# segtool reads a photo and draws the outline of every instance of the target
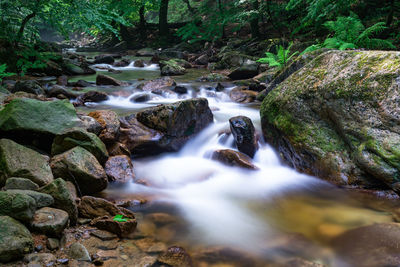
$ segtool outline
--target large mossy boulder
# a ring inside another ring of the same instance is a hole
[[[13,177],[19,177],[26,178],[39,185],[40,186],[50,183],[53,179],[53,177],[49,163],[48,158],[37,152],[8,139],[0,139],[0,186],[5,185],[7,179]]]
[[[266,96],[261,107],[261,115],[263,131],[265,138],[276,147],[285,160],[297,169],[343,185],[357,185],[377,188],[387,186],[400,193],[400,67],[400,52],[368,51],[329,51],[319,56],[294,73]]]
[[[186,69],[180,63],[175,60],[171,59],[172,60],[164,61],[160,61],[160,65],[161,75],[164,76],[174,76],[183,75],[186,73]]]
[[[23,257],[27,253],[33,251],[34,246],[34,242],[30,233],[26,227],[22,224],[14,219],[8,216],[0,216],[0,262],[7,262],[19,259]]]
[[[76,111],[73,105],[66,100],[58,101],[41,101],[33,99],[23,98],[19,98],[13,100],[0,111],[0,135],[10,137],[14,140],[20,140],[25,143],[30,142],[49,151],[54,136],[62,133],[69,129],[79,125],[80,121],[76,114]]]
[[[36,210],[36,202],[33,198],[29,196],[24,194],[5,191],[0,191],[0,215],[10,216],[15,219],[25,223],[29,223],[33,217],[34,213]]]
[[[108,153],[105,144],[101,141],[99,137],[93,133],[89,133],[84,129],[80,128],[76,128],[67,131],[60,135],[56,136],[52,145],[52,155],[60,154],[74,147],[79,146],[83,147],[94,155],[101,164],[103,164],[107,161],[108,157]]]
[[[87,150],[81,147],[77,146],[63,153],[53,157],[50,164],[54,175],[71,181],[77,185],[79,191],[83,194],[91,194],[99,192],[103,190],[107,187],[108,182],[106,174],[103,168],[95,157]]]

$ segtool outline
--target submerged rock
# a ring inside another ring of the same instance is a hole
[[[77,183],[78,190],[83,194],[90,194],[99,192],[103,190],[107,187],[107,177],[104,170],[96,158],[84,148],[77,146],[63,153],[53,157],[50,164],[53,172],[56,177],[60,177],[72,181],[73,183]]]
[[[91,261],[91,258],[88,251],[87,251],[86,247],[81,244],[76,242],[77,243],[72,244],[69,249],[68,252],[69,257],[76,260],[81,261]]]
[[[185,250],[185,249],[181,247],[173,246],[174,247],[169,247],[166,252],[163,253],[158,257],[157,261],[162,264],[165,264],[170,266],[179,267],[190,267],[194,265],[190,256]]]
[[[8,216],[0,216],[0,262],[7,262],[19,259],[23,257],[23,255],[32,251],[33,251],[34,243],[31,235],[27,228],[22,224],[16,220]]]
[[[48,158],[33,150],[25,147],[9,139],[0,139],[0,185],[4,185],[9,177],[19,177],[26,178],[39,185],[42,186],[53,181],[53,175],[51,171]]]
[[[312,174],[339,184],[359,185],[377,188],[387,186],[400,193],[400,160],[398,151],[400,142],[399,83],[400,69],[398,65],[400,58],[400,52],[368,51],[330,51],[321,55],[293,74],[267,95],[261,107],[261,115],[263,131],[267,141],[273,144],[286,161],[298,170]]]

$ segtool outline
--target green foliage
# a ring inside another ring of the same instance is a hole
[[[1,64],[0,67],[0,82],[1,82],[3,78],[9,77],[15,75],[15,73],[12,73],[6,72],[7,66],[6,64]]]
[[[120,222],[126,222],[129,220],[125,218],[124,217],[124,216],[120,214],[118,214],[114,216],[113,221]]]
[[[393,49],[397,48],[389,40],[385,40],[373,37],[386,29],[385,23],[381,22],[377,23],[366,29],[359,18],[353,14],[352,16],[346,17],[339,17],[334,21],[327,21],[324,25],[329,31],[333,33],[333,37],[328,38],[321,44],[313,45],[307,48],[302,54],[322,48],[326,48],[343,50],[360,48],[373,49]]]
[[[18,72],[20,76],[24,76],[30,68],[31,69],[35,69],[46,68],[47,66],[47,61],[54,58],[55,57],[51,54],[45,53],[41,53],[36,50],[32,47],[27,47],[17,52],[18,58],[16,65],[17,69]]]
[[[267,57],[261,58],[256,61],[262,63],[266,63],[271,67],[276,67],[279,69],[283,69],[292,58],[298,54],[298,51],[291,53],[290,50],[293,44],[294,43],[290,43],[290,44],[286,50],[282,45],[279,45],[277,53],[275,54],[268,52],[265,53]]]

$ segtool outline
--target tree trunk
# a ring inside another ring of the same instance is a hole
[[[139,24],[139,30],[142,40],[145,40],[147,36],[146,35],[146,28],[145,11],[145,5],[142,5],[139,11],[139,15],[140,19]]]
[[[393,21],[394,12],[395,6],[395,0],[390,0],[390,9],[386,22],[386,26],[389,27],[390,27]]]
[[[21,40],[23,36],[24,31],[26,26],[29,21],[30,20],[36,16],[36,12],[33,12],[25,17],[22,22],[18,32],[16,40],[16,44],[18,44]]]
[[[257,17],[252,19],[250,22],[252,38],[254,38],[255,39],[260,37],[259,24],[259,18],[257,14]],[[259,11],[259,4],[258,0],[254,0],[253,3],[253,10],[258,11]]]
[[[191,14],[195,14],[195,11],[190,4],[190,0],[183,0],[186,4],[188,9]]]
[[[161,0],[159,12],[159,33],[161,37],[167,37],[168,35],[168,8],[169,0]]]

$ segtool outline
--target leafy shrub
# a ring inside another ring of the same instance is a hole
[[[283,69],[292,58],[298,54],[298,51],[291,53],[290,50],[293,44],[294,43],[290,43],[290,44],[286,50],[282,45],[279,45],[277,53],[275,54],[268,52],[265,53],[267,57],[261,58],[256,62],[264,63],[266,63],[271,67],[276,67],[279,69]]]

